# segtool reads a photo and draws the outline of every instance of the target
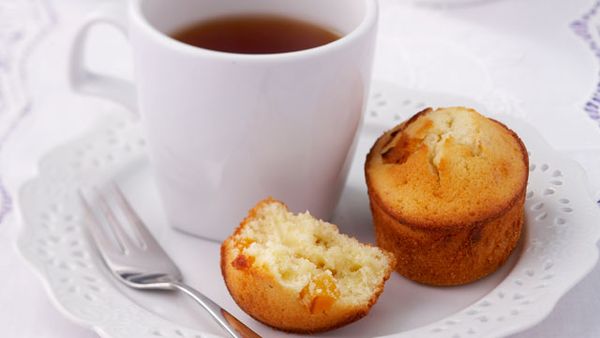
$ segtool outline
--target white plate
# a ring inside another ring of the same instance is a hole
[[[68,317],[95,330],[103,337],[124,338],[156,336],[161,337],[205,337],[222,333],[194,303],[175,293],[148,293],[128,289],[117,283],[102,264],[82,229],[83,213],[74,192],[82,185],[114,178],[119,182],[152,231],[181,268],[186,280],[238,316],[265,337],[285,336],[253,320],[241,311],[228,295],[220,274],[218,244],[188,236],[169,229],[160,206],[144,150],[144,140],[137,122],[114,116],[103,125],[78,140],[51,151],[39,164],[39,177],[22,186],[19,201],[23,224],[17,247],[38,273],[55,303]],[[526,205],[526,228],[520,244],[506,264],[494,274],[478,282],[458,287],[436,288],[419,285],[394,274],[386,286],[385,291],[368,316],[351,325],[321,335],[345,337],[389,336],[400,337],[496,337],[516,332],[534,325],[548,315],[560,297],[587,274],[596,263],[598,252],[595,244],[600,236],[600,212],[587,194],[582,170],[574,162],[563,157],[549,147],[532,128],[517,120],[506,116],[495,116],[521,135],[530,152],[530,177]],[[343,231],[373,243],[372,225],[363,175],[364,158],[370,146],[382,132],[425,106],[471,105],[486,113],[486,108],[465,98],[410,91],[380,82],[374,88],[348,181],[333,220]]]

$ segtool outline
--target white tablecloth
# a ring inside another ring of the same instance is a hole
[[[600,200],[600,125],[599,106],[600,20],[595,12],[600,2],[588,0],[413,0],[382,0],[380,35],[375,68],[375,78],[396,82],[410,88],[451,93],[482,102],[492,110],[518,116],[535,125],[552,146],[578,161],[586,169],[590,196]],[[68,49],[73,33],[85,14],[104,1],[82,0],[3,0],[0,4],[0,276],[0,326],[3,337],[96,337],[95,333],[65,318],[55,309],[38,279],[22,260],[15,247],[20,217],[15,211],[19,186],[35,175],[37,162],[44,153],[92,127],[104,110],[111,111],[122,109],[109,102],[75,95],[69,90],[65,71],[68,60]],[[550,316],[538,325],[515,336],[520,337],[600,337],[600,323],[597,319],[600,311],[600,267],[596,269],[561,299]],[[127,78],[132,78],[126,41],[110,29],[100,27],[93,33],[88,60],[90,67]],[[87,112],[94,105],[94,113]]]

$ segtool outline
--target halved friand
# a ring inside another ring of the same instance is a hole
[[[328,330],[353,322],[366,315],[377,300],[395,265],[395,259],[393,255],[376,247],[360,243],[355,239],[340,233],[335,225],[314,218],[308,213],[292,214],[283,203],[269,198],[258,203],[231,236],[223,242],[221,249],[221,267],[223,276],[230,293],[239,306],[252,317],[270,326],[285,331],[307,333]]]

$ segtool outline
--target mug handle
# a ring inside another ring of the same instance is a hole
[[[114,26],[127,37],[128,35],[127,26],[127,9],[126,5],[120,4],[115,4],[100,8],[95,12],[88,16],[76,33],[71,50],[69,76],[72,89],[76,92],[84,94],[97,96],[111,100],[120,104],[133,113],[137,113],[137,107],[136,92],[133,83],[116,77],[104,75],[92,72],[87,69],[84,64],[84,48],[86,39],[91,28],[97,24],[108,24]]]

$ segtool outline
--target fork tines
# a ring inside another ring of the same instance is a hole
[[[107,188],[102,191],[96,187],[91,189],[93,197],[87,198],[80,188],[79,195],[81,201],[89,215],[93,218],[93,225],[88,227],[98,245],[102,247],[114,247],[124,253],[126,253],[133,248],[138,248],[144,250],[150,247],[160,247],[137,213],[135,211],[119,187],[114,183],[110,183]],[[91,207],[91,201],[95,201],[98,206],[98,212]]]

